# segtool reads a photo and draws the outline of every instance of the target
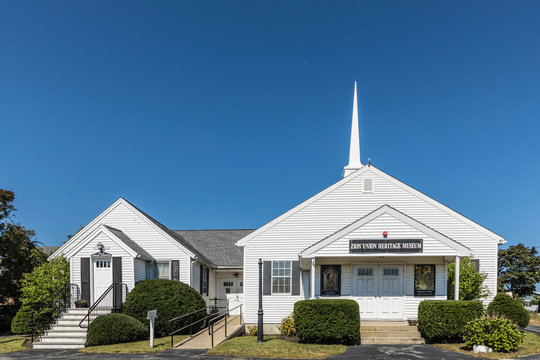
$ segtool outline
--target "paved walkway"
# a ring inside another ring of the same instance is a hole
[[[215,346],[222,342],[229,336],[242,328],[242,319],[241,315],[234,315],[227,318],[227,329],[225,329],[225,319],[222,319],[214,324],[214,333],[213,337],[214,345]],[[204,329],[197,334],[187,340],[182,342],[174,347],[181,350],[186,349],[208,349],[212,347],[212,337],[209,333],[208,329]]]

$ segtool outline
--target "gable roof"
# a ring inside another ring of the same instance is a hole
[[[122,231],[107,225],[102,225],[127,246],[137,253],[142,259],[149,260],[153,260],[153,257],[135,242],[124,233]]]
[[[180,236],[207,259],[211,263],[219,268],[243,268],[243,254],[241,249],[235,245],[238,240],[246,236],[256,229],[217,229],[215,230],[175,230],[174,232]]]
[[[471,256],[471,249],[414,219],[392,207],[386,204],[373,211],[339,230],[322,240],[312,245],[301,252],[301,257],[309,257],[319,250],[359,228],[384,214],[388,214],[414,228],[457,251],[460,256]]]
[[[506,242],[504,238],[483,226],[423,193],[406,184],[372,165],[368,164],[359,169],[350,175],[342,179],[306,200],[248,235],[237,242],[237,246],[244,246],[252,239],[267,230],[328,194],[369,170],[373,171],[377,174],[396,185],[426,201],[460,221],[465,223],[492,238],[496,240],[501,244]]]

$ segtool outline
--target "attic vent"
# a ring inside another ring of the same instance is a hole
[[[366,192],[373,192],[373,179],[371,179],[366,178],[363,182],[363,191]]]

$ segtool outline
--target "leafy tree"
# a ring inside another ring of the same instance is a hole
[[[32,311],[37,309],[38,305],[47,299],[51,292],[57,288],[61,284],[69,283],[70,279],[69,263],[64,257],[58,257],[37,267],[30,273],[24,274],[22,281],[22,305],[13,320],[11,328],[12,332],[18,334],[23,334],[29,332],[25,325],[32,318]],[[52,304],[49,309],[44,312],[36,322],[42,326],[50,323],[52,319],[58,315],[58,309]],[[69,302],[69,294],[65,293],[66,299]]]
[[[16,306],[18,305],[20,296],[20,281],[24,273],[28,273],[35,267],[46,261],[46,256],[37,246],[39,243],[33,239],[34,235],[34,231],[25,229],[22,225],[12,221],[12,214],[16,210],[13,205],[15,196],[13,192],[8,190],[0,189],[0,254],[3,258],[0,268],[0,303],[5,303],[8,299],[12,299]]]
[[[460,259],[459,300],[477,300],[486,297],[488,294],[488,288],[484,285],[484,281],[488,275],[476,271],[476,267],[469,257]],[[448,299],[454,299],[455,281],[455,262],[448,265],[447,280]]]
[[[511,291],[514,297],[523,297],[532,295],[535,290],[536,283],[540,282],[540,257],[537,250],[534,246],[530,248],[520,243],[517,245],[511,246],[507,249],[503,249],[499,250],[498,259],[498,271],[499,281],[505,291]]]

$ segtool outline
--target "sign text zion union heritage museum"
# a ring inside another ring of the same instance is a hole
[[[396,239],[388,240],[374,239],[372,240],[350,240],[349,245],[349,253],[420,253],[423,251],[423,239]]]

